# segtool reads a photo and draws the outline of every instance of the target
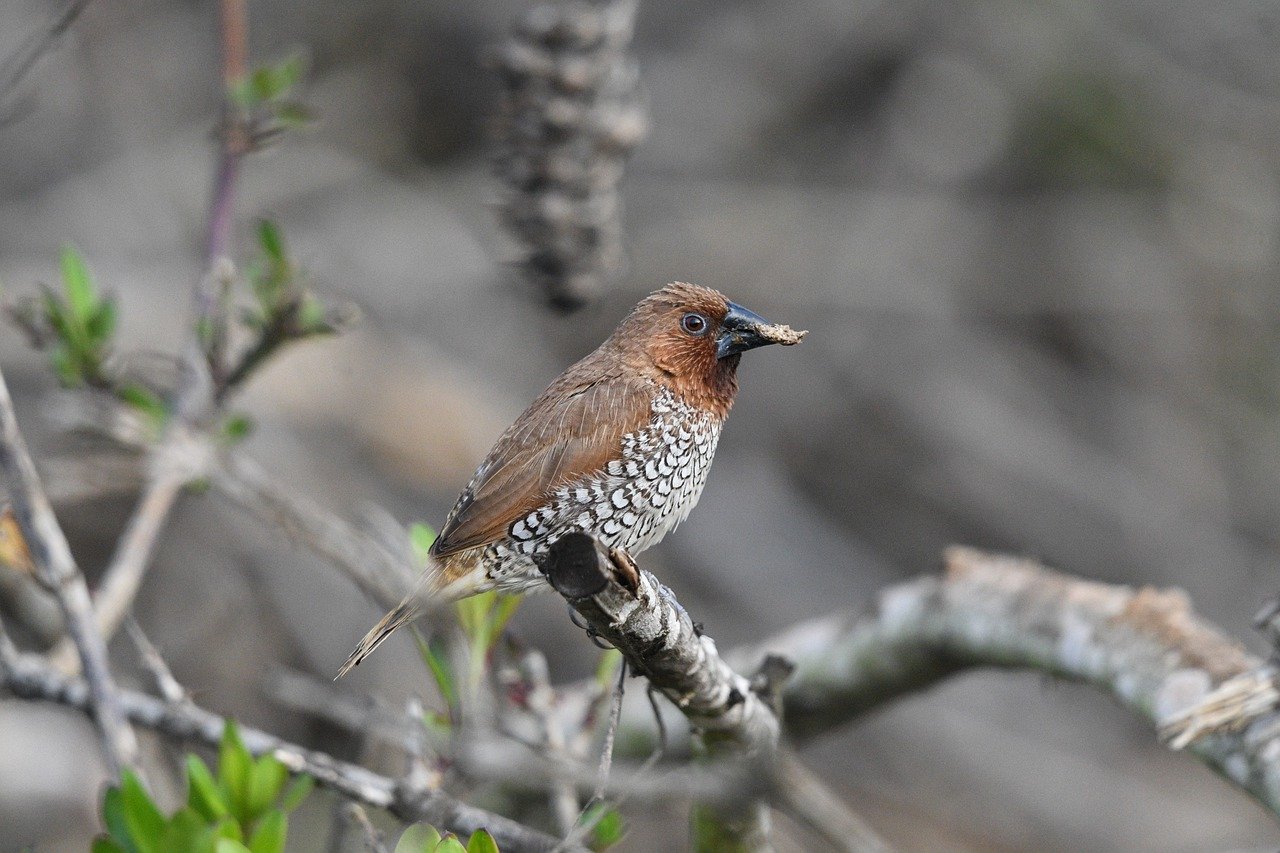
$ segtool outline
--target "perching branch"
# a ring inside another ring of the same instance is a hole
[[[543,851],[555,848],[559,840],[497,814],[464,804],[439,791],[380,775],[358,766],[337,760],[326,754],[294,745],[264,731],[241,726],[240,733],[245,745],[255,756],[271,753],[294,774],[308,774],[319,784],[359,803],[385,809],[405,822],[425,821],[465,836],[481,828],[489,830],[504,851]],[[21,699],[52,702],[91,713],[95,702],[85,681],[58,673],[37,656],[19,653],[0,631],[0,688]],[[171,702],[129,690],[118,693],[118,706],[133,724],[181,740],[215,747],[220,743],[226,720],[188,701]]]
[[[86,703],[101,731],[107,765],[113,774],[134,763],[137,756],[137,743],[122,710],[117,690],[108,668],[106,646],[96,627],[92,605],[87,586],[45,493],[19,428],[7,386],[0,372],[0,467],[10,492],[16,517],[39,580],[59,602],[70,636],[75,645],[87,680]]]
[[[552,586],[586,619],[597,635],[619,649],[635,672],[643,675],[684,713],[694,727],[709,735],[734,741],[749,753],[772,750],[779,736],[778,718],[749,680],[737,673],[718,654],[714,640],[702,634],[672,592],[647,571],[638,571],[634,593],[618,581],[612,556],[595,540],[585,534],[569,533],[552,545],[540,565]]]
[[[778,745],[779,722],[765,695],[721,659],[711,638],[703,636],[673,594],[649,573],[638,570],[624,554],[611,555],[597,540],[583,533],[569,533],[558,539],[538,561],[549,582],[588,623],[592,632],[617,648],[635,672],[645,675],[651,684],[682,711],[693,727],[701,731],[710,751],[767,761]],[[768,842],[768,811],[757,801],[718,807],[704,806],[708,824],[726,844],[745,844],[753,850]],[[625,578],[631,588],[622,585],[619,578]]]

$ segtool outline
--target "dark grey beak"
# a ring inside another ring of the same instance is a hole
[[[771,324],[762,317],[730,301],[728,312],[721,325],[717,338],[717,359],[721,359],[759,347],[772,344],[788,346],[797,344],[807,332],[797,331],[786,325]]]

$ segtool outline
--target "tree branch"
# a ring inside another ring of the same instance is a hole
[[[972,668],[991,667],[1031,670],[1094,685],[1158,728],[1175,719],[1224,682],[1261,671],[1264,663],[1193,613],[1184,592],[1106,584],[1059,575],[1033,561],[953,547],[946,552],[945,574],[920,578],[881,592],[875,610],[868,616],[837,615],[805,623],[753,649],[737,651],[728,657],[741,665],[759,658],[766,652],[785,655],[797,665],[795,675],[782,689],[782,703],[787,735],[800,739],[816,736],[894,700]],[[1239,728],[1199,740],[1188,751],[1280,815],[1280,735],[1273,712]],[[635,725],[653,727],[649,722],[633,717]]]
[[[292,744],[262,730],[240,727],[242,741],[254,756],[271,753],[293,773],[310,775],[319,784],[357,802],[384,809],[405,822],[424,821],[465,836],[481,828],[489,830],[504,851],[543,851],[555,848],[560,840],[497,814],[464,804],[439,791],[379,775],[359,766],[337,760],[326,754]],[[0,630],[0,687],[21,699],[50,702],[92,712],[94,701],[85,680],[60,674],[37,656],[18,653]],[[226,720],[188,701],[171,702],[129,690],[118,693],[118,705],[134,724],[180,740],[216,747],[220,743]]]
[[[538,561],[549,582],[588,623],[592,634],[604,639],[618,649],[635,672],[645,675],[653,686],[674,703],[698,730],[711,753],[766,759],[776,750],[779,736],[778,718],[766,700],[768,685],[759,691],[721,659],[711,638],[703,635],[669,589],[659,583],[652,574],[637,569],[624,554],[611,554],[595,539],[583,533],[569,533],[558,539]],[[769,830],[767,810],[759,802],[700,807],[717,839],[726,844],[745,844],[752,850],[765,843]],[[631,588],[624,587],[618,577],[626,578]]]
[[[91,709],[102,735],[108,768],[115,774],[136,761],[137,742],[122,711],[116,687],[109,671],[105,643],[96,628],[91,600],[85,581],[45,493],[19,428],[7,386],[0,372],[0,466],[10,491],[16,517],[40,581],[57,599],[87,679],[86,706]]]

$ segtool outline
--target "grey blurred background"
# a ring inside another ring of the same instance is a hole
[[[596,345],[634,300],[672,278],[708,284],[769,318],[812,330],[802,348],[753,353],[705,495],[689,523],[646,558],[723,646],[760,639],[799,619],[870,600],[878,587],[936,567],[941,547],[953,542],[1025,552],[1090,578],[1185,587],[1201,612],[1257,648],[1247,623],[1263,599],[1280,589],[1276,557],[1280,499],[1280,95],[1280,6],[1273,2],[717,0],[641,4],[636,45],[653,127],[626,174],[624,227],[631,268],[601,302],[568,318],[551,313],[509,269],[514,250],[496,224],[487,129],[498,87],[479,59],[525,5],[514,0],[371,0],[361,3],[253,2],[252,53],[260,61],[305,48],[312,64],[308,95],[323,121],[247,166],[239,204],[244,245],[254,216],[277,217],[319,291],[360,304],[366,321],[348,336],[302,346],[269,367],[241,404],[260,424],[247,449],[293,487],[354,520],[376,503],[403,521],[438,523],[494,437],[561,368]],[[124,340],[144,353],[173,352],[199,265],[217,108],[215,9],[211,2],[96,1],[23,85],[17,110],[0,129],[0,282],[12,293],[55,278],[58,245],[74,241],[105,287],[121,296]],[[1263,811],[1188,757],[1164,752],[1147,729],[1089,690],[1028,675],[973,674],[807,747],[816,768],[902,850],[1274,850],[1280,831]],[[274,702],[264,686],[280,665],[329,676],[376,613],[351,585],[277,531],[205,494],[181,502],[137,607],[139,619],[202,704],[350,756],[352,739]],[[100,779],[86,722],[49,708],[0,702],[0,848],[74,849],[89,837]],[[42,358],[5,326],[0,353],[25,425],[47,458],[75,456],[53,427],[58,396]],[[521,610],[515,629],[547,650],[559,680],[587,673],[595,653],[553,600],[542,597]],[[133,500],[128,493],[64,503],[60,511],[90,576],[101,567]],[[394,641],[341,688],[403,697],[426,679],[407,641]],[[0,53],[8,54],[61,7],[48,1],[2,0]],[[683,813],[635,810],[627,851],[682,846]],[[297,850],[320,849],[329,818],[320,805],[298,819]],[[784,823],[783,849],[802,844]]]

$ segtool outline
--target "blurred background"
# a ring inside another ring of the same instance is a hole
[[[493,439],[562,367],[594,347],[636,299],[673,278],[708,284],[771,319],[812,330],[802,348],[751,353],[709,485],[692,519],[645,559],[724,647],[761,639],[800,619],[870,601],[879,587],[938,567],[940,548],[953,542],[1024,552],[1087,578],[1185,587],[1201,613],[1253,646],[1249,618],[1279,588],[1280,454],[1280,6],[1271,2],[722,0],[640,4],[634,48],[652,126],[623,183],[626,273],[586,310],[558,315],[510,268],[517,249],[497,223],[490,132],[500,87],[480,58],[526,6],[515,0],[370,0],[360,3],[252,2],[252,57],[267,61],[302,47],[312,64],[305,96],[322,121],[247,165],[237,210],[246,252],[254,216],[277,218],[318,291],[359,304],[366,318],[353,333],[299,347],[270,366],[239,404],[259,423],[246,449],[292,487],[353,520],[380,505],[401,521],[438,524]],[[0,281],[10,293],[55,280],[58,246],[70,240],[120,301],[123,341],[144,353],[173,353],[200,264],[218,107],[216,10],[211,2],[98,0],[23,84],[0,131]],[[805,756],[888,839],[905,850],[1275,850],[1280,832],[1266,813],[1189,757],[1165,752],[1146,727],[1094,691],[1023,674],[969,674],[807,746]],[[350,583],[274,529],[206,494],[181,501],[135,611],[182,681],[208,707],[350,757],[350,737],[281,705],[267,687],[281,666],[329,677],[377,613]],[[47,707],[5,701],[0,704],[0,848],[74,849],[92,834],[99,782],[94,734],[83,718]],[[59,393],[44,360],[9,326],[0,331],[0,358],[86,571],[99,571],[135,499],[128,475],[98,472],[107,497],[77,488],[64,459],[87,461],[56,430]],[[523,607],[515,629],[548,652],[557,681],[589,673],[596,652],[545,596]],[[394,640],[341,688],[403,697],[420,689],[425,674],[408,641]],[[40,0],[4,0],[0,56],[18,48],[62,6]],[[625,850],[680,848],[685,817],[636,808]],[[295,830],[298,849],[321,849],[329,817],[318,807],[311,832]],[[801,845],[783,823],[782,849]]]

